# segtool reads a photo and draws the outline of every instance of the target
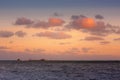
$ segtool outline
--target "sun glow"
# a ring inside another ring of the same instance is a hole
[[[95,23],[94,19],[90,18],[83,18],[81,22],[83,27],[86,28],[91,28],[95,27],[96,24]]]

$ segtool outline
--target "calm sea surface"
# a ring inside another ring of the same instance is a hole
[[[120,80],[120,62],[118,61],[85,61],[24,61],[20,62],[16,61],[0,61],[0,80]]]

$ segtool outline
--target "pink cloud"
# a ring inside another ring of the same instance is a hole
[[[0,31],[0,37],[4,38],[8,38],[13,36],[15,34],[13,32],[9,31]]]
[[[100,37],[88,36],[90,37],[85,37],[84,41],[85,40],[90,41],[96,41],[103,40],[105,39]]]
[[[27,33],[22,31],[19,31],[15,32],[15,35],[19,37],[24,37],[26,34]]]
[[[63,32],[53,32],[48,31],[44,32],[36,33],[35,36],[42,37],[47,37],[53,39],[67,39],[72,37],[72,36]]]
[[[27,18],[23,17],[20,17],[22,18],[18,18],[15,22],[15,25],[30,25],[34,23],[35,22]]]

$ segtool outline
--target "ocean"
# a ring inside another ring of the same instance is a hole
[[[120,61],[0,61],[0,80],[120,80]]]

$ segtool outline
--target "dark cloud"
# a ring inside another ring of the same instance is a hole
[[[90,37],[85,37],[84,40],[89,41],[95,41],[104,40],[104,38],[100,37],[88,36]]]
[[[0,37],[7,38],[11,37],[15,34],[13,32],[9,31],[0,31]]]
[[[87,18],[87,16],[83,15],[78,16],[81,18]]]
[[[72,19],[74,20],[79,18],[79,16],[77,15],[72,15],[71,18]]]
[[[58,17],[63,15],[57,12],[55,12],[54,14],[53,12],[53,16]]]
[[[15,25],[30,25],[34,23],[35,22],[27,18],[23,17],[20,17],[22,18],[18,18],[15,22]]]
[[[47,37],[53,39],[67,39],[72,37],[72,36],[62,32],[53,32],[48,31],[44,32],[36,33],[35,36],[42,37]]]
[[[84,15],[72,15],[71,18],[73,20],[84,18],[88,18]]]
[[[24,37],[26,34],[27,33],[22,31],[19,31],[15,32],[15,35],[19,37]]]
[[[96,17],[94,18],[99,19],[104,19],[104,17],[102,15],[98,14],[94,16]]]
[[[49,18],[48,21],[39,21],[41,20],[37,21],[33,21],[30,19],[23,17],[22,18],[18,18],[15,23],[15,25],[25,25],[27,29],[28,28],[43,28],[44,29],[52,27],[61,26],[65,23],[65,21],[59,18]]]

